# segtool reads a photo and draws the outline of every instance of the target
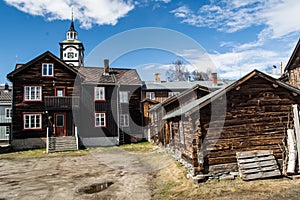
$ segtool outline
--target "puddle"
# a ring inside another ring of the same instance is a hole
[[[78,189],[77,192],[80,193],[91,194],[95,193],[100,192],[106,189],[114,183],[112,182],[105,182],[103,183],[98,183],[92,184],[88,186],[84,186],[84,187]]]

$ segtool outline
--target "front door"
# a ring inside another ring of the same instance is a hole
[[[57,137],[62,136],[66,136],[66,119],[65,121],[66,117],[66,114],[64,113],[55,113],[54,115],[55,123],[54,121],[55,125],[55,136]]]

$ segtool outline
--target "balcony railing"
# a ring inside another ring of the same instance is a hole
[[[79,96],[66,96],[62,97],[50,96],[45,96],[44,98],[45,108],[49,110],[60,109],[67,109],[78,108],[79,106]]]

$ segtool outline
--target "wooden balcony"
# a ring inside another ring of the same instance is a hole
[[[66,96],[62,97],[52,96],[45,96],[44,98],[45,108],[48,110],[58,110],[56,109],[63,110],[71,110],[74,108],[79,108],[79,96]]]

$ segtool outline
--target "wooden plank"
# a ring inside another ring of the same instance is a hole
[[[271,150],[261,150],[259,151],[251,151],[237,152],[236,154],[237,158],[246,158],[250,157],[251,158],[260,156],[264,156],[273,155],[273,151]]]
[[[253,174],[246,174],[241,176],[242,179],[245,180],[252,180],[264,178],[267,178],[279,176],[282,174],[279,172],[273,171],[269,171],[267,172],[261,172]]]
[[[285,171],[289,174],[293,174],[295,173],[297,154],[296,145],[296,141],[294,131],[294,129],[288,129],[287,132],[287,136],[288,152],[288,156],[287,171]]]
[[[280,176],[281,174],[277,163],[273,154],[273,151],[269,150],[263,150],[261,151],[252,151],[238,152],[236,153],[237,161],[239,169],[240,177],[244,180],[250,180]]]
[[[241,168],[246,170],[247,169],[258,168],[268,166],[274,166],[274,165],[276,166],[277,164],[275,160],[273,160],[271,161],[260,161],[251,163],[243,164],[244,163],[239,163],[239,165]],[[274,157],[272,158],[274,159]]]
[[[300,131],[299,116],[298,105],[294,104],[292,105],[293,109],[294,121],[294,126],[296,137],[297,146],[298,160],[298,172],[300,172],[300,163],[299,165],[300,157]]]

